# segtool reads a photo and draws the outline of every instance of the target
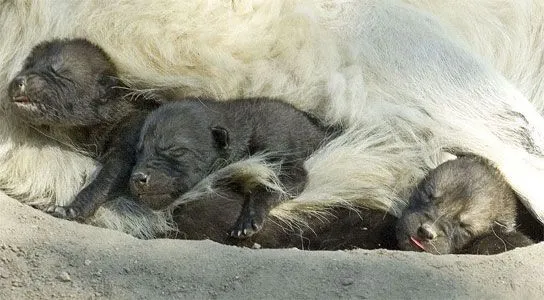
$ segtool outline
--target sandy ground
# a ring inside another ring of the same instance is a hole
[[[139,240],[122,233],[56,219],[22,204],[4,195],[0,195],[0,299],[32,299],[55,298],[93,299],[266,298],[314,299],[347,298],[375,299],[392,298],[431,299],[469,298],[535,299],[544,297],[544,243],[494,256],[460,256],[454,255],[434,256],[430,254],[382,250],[318,251],[253,249],[227,246],[208,241],[160,240]]]

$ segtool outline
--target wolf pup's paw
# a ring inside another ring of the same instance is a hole
[[[230,230],[229,235],[232,237],[241,239],[250,237],[261,230],[263,225],[263,219],[258,217],[254,215],[246,215],[242,214],[238,219],[234,227]]]
[[[74,207],[69,206],[65,206],[51,205],[45,211],[51,215],[58,218],[70,220],[76,220],[81,221],[85,219],[80,210]]]

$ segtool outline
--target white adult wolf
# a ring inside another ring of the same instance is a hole
[[[404,193],[439,161],[444,150],[473,152],[490,159],[502,172],[527,205],[540,220],[544,222],[544,201],[541,197],[541,185],[544,181],[544,121],[539,113],[544,106],[544,4],[537,0],[506,1],[502,0],[471,1],[467,0],[428,1],[362,0],[274,0],[130,1],[0,0],[0,101],[0,189],[24,203],[66,205],[97,168],[93,160],[56,141],[54,134],[29,128],[10,115],[6,88],[32,47],[41,41],[53,38],[85,37],[104,48],[118,66],[124,80],[137,88],[174,88],[178,95],[202,95],[225,99],[244,96],[279,97],[332,123],[343,123],[348,131],[308,160],[309,182],[304,194],[274,211],[277,216],[289,218],[291,212],[317,209],[329,205],[351,205],[388,209],[394,213],[404,206]],[[96,224],[121,230],[140,237],[151,237],[168,228],[164,215],[153,213],[129,201],[119,201],[101,209],[95,220]]]

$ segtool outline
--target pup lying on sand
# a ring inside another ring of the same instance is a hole
[[[55,40],[42,43],[36,46],[27,59],[22,70],[9,85],[9,93],[12,100],[10,108],[16,115],[45,135],[53,131],[57,137],[60,131],[65,137],[62,143],[98,159],[103,165],[95,180],[81,191],[68,207],[52,206],[47,209],[50,213],[71,219],[86,219],[104,202],[128,191],[127,183],[130,176],[131,167],[134,163],[133,147],[137,142],[140,127],[149,111],[156,107],[158,103],[126,97],[128,93],[122,82],[117,79],[116,68],[102,49],[83,39]]]
[[[209,100],[184,99],[181,103],[170,105],[151,116],[138,147],[141,153],[139,168],[132,176],[131,189],[144,202],[153,208],[161,208],[173,201],[219,167],[255,154],[265,153],[272,163],[281,163],[278,190],[272,191],[265,186],[248,186],[250,178],[230,178],[229,183],[246,197],[243,212],[231,234],[235,236],[249,236],[260,229],[268,211],[285,196],[298,194],[304,186],[307,177],[302,163],[329,135],[314,119],[285,103],[268,99],[250,99],[220,103]],[[141,127],[147,114],[162,101],[140,101],[127,97],[128,91],[118,79],[115,67],[103,50],[83,39],[49,41],[36,46],[28,58],[23,69],[9,86],[13,112],[40,130],[63,130],[69,144],[98,158],[102,167],[95,179],[79,193],[69,206],[51,206],[48,211],[59,217],[84,220],[91,216],[100,205],[120,195],[128,194],[128,182],[135,159],[135,152]],[[162,156],[163,162],[174,163],[161,169],[154,165],[146,165],[146,159],[155,161]],[[172,180],[156,183],[159,174],[168,174]],[[149,137],[150,130],[158,135]]]
[[[103,203],[122,195],[130,195],[129,182],[132,167],[136,161],[134,151],[140,137],[140,128],[149,113],[165,100],[127,97],[130,92],[118,78],[115,67],[100,48],[82,39],[49,41],[36,46],[26,61],[23,69],[9,85],[10,111],[46,136],[55,136],[63,144],[98,159],[103,165],[96,179],[80,192],[70,206],[50,206],[48,211],[62,218],[85,220]],[[217,118],[218,123],[196,134],[210,133],[213,141],[212,148],[197,154],[211,154],[221,157],[212,169],[218,168],[240,158],[240,143],[246,139],[250,146],[242,156],[268,150],[267,157],[271,163],[279,163],[283,168],[277,177],[280,189],[259,184],[246,174],[236,172],[218,181],[211,194],[202,194],[197,202],[183,204],[175,211],[174,217],[183,237],[194,239],[209,238],[219,242],[228,242],[223,234],[234,222],[229,220],[239,219],[231,233],[235,236],[249,236],[261,227],[264,214],[287,194],[294,195],[303,188],[307,176],[301,162],[328,134],[310,118],[287,105],[273,101],[261,101],[269,104],[259,104],[254,100],[239,100],[241,106],[251,106],[250,110],[258,110],[250,119],[248,111],[239,111],[236,117],[246,122],[242,125],[252,129],[244,133],[240,128],[230,129],[231,123],[220,124]],[[351,213],[347,210],[331,211],[331,218],[342,218],[342,225],[334,227],[318,218],[309,220],[308,230],[283,228],[272,223],[258,236],[250,238],[247,242],[255,241],[266,247],[300,247],[306,249],[338,249],[354,247],[371,248],[395,248],[389,228],[395,221],[393,217],[376,210],[364,210]],[[496,235],[481,236],[472,243],[469,253],[485,253],[503,251],[505,242],[519,245],[530,242],[525,236],[513,231],[495,230]],[[156,208],[168,206],[181,191],[169,188],[162,191],[167,193],[153,195],[153,178],[149,177],[149,187],[141,174],[132,176],[132,190],[140,196],[141,201]],[[203,163],[198,161],[197,172],[184,179],[188,187],[205,173],[200,169]],[[265,132],[269,135],[258,135],[248,141],[250,133]],[[223,106],[210,101],[197,102],[214,106]],[[148,146],[161,142],[152,136]],[[197,101],[193,99],[182,105],[195,106]],[[206,118],[187,127],[198,127]],[[275,135],[281,136],[280,140],[292,143],[280,144]],[[169,128],[176,128],[179,118]],[[297,136],[303,137],[304,141],[296,141]],[[251,124],[264,125],[254,129]],[[273,117],[279,125],[273,127]],[[174,136],[179,133],[164,133]],[[359,227],[369,229],[362,232]],[[205,145],[196,143],[193,147]],[[230,199],[223,199],[226,194]]]
[[[517,221],[518,200],[514,192],[496,169],[483,159],[475,156],[464,156],[457,159],[445,162],[432,171],[419,184],[411,197],[409,206],[404,212],[397,225],[397,236],[400,249],[407,250],[425,251],[436,254],[458,253],[491,254],[502,252],[518,247],[533,244],[532,240],[520,232],[516,231]]]
[[[140,140],[137,148],[138,158],[131,177],[131,190],[140,200],[154,209],[162,209],[175,202],[178,197],[187,192],[212,172],[232,163],[257,155],[262,155],[272,164],[280,164],[275,187],[260,184],[241,174],[235,174],[218,184],[225,184],[245,197],[242,211],[230,235],[234,237],[249,237],[260,230],[269,211],[283,200],[301,192],[307,180],[304,160],[331,136],[327,129],[306,114],[283,102],[267,99],[242,99],[225,102],[197,99],[187,99],[180,102],[166,104],[149,115],[141,132]]]

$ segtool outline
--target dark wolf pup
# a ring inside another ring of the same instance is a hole
[[[308,178],[303,164],[307,158],[336,131],[323,126],[315,119],[288,104],[272,99],[255,98],[234,100],[223,102],[199,99],[189,99],[164,105],[150,114],[143,127],[137,149],[138,157],[131,178],[131,189],[134,195],[154,209],[162,209],[169,205],[214,171],[229,164],[261,154],[272,164],[279,164],[279,173],[277,177],[280,189],[248,181],[242,174],[236,174],[219,184],[226,184],[244,196],[244,202],[240,216],[230,234],[234,237],[249,237],[260,230],[269,211],[287,197],[300,194]]]
[[[85,220],[104,202],[130,193],[128,186],[132,167],[136,161],[134,151],[140,137],[140,128],[149,113],[166,100],[159,97],[152,98],[130,97],[131,92],[117,77],[117,70],[106,54],[97,46],[83,39],[55,40],[42,43],[35,47],[25,62],[23,69],[9,85],[10,111],[42,134],[55,138],[60,143],[97,159],[103,166],[95,180],[82,190],[68,207],[51,206],[48,210],[57,216],[72,219]],[[241,207],[247,210],[251,205],[240,204],[247,201],[264,199],[265,212],[268,198],[258,198],[256,194],[274,195],[272,205],[285,191],[295,194],[303,185],[305,174],[299,163],[292,163],[305,155],[303,151],[294,156],[274,156],[274,151],[284,149],[273,146],[268,153],[271,163],[279,163],[286,166],[278,176],[284,186],[282,191],[259,185],[248,185],[248,174],[238,173],[219,181],[220,185],[212,190],[220,192],[203,195],[198,201],[183,204],[173,212],[180,234],[175,236],[194,239],[208,238],[227,244],[225,232],[232,227],[233,221],[240,216]],[[394,233],[395,218],[378,210],[365,209],[353,212],[348,209],[330,210],[332,220],[337,220],[334,225],[318,217],[307,216],[303,218],[308,224],[308,228],[287,227],[271,222],[257,235],[238,241],[250,246],[253,241],[269,248],[298,247],[305,249],[343,249],[357,247],[368,249],[381,248],[397,248]],[[214,143],[211,149],[223,155],[234,149],[240,139],[236,130],[226,127],[211,129],[202,132],[212,133]],[[498,239],[488,235],[478,239],[472,243],[473,253],[483,253],[494,247],[502,250],[504,242],[512,241],[517,244],[527,238],[515,231],[504,233],[497,231],[504,236]],[[151,205],[165,206],[172,201],[168,196],[156,195],[147,199]],[[293,119],[277,118],[279,127],[292,125]],[[260,146],[252,141],[247,153],[260,152]],[[217,169],[229,161],[222,158],[212,167]],[[294,119],[313,121],[305,116],[296,115]],[[240,230],[239,226],[230,232],[236,235]],[[287,107],[279,107],[278,112],[292,109]],[[288,175],[291,171],[295,174],[294,180]],[[246,233],[252,234],[253,226]],[[542,229],[537,239],[542,237]],[[256,115],[262,117],[265,112]],[[362,231],[358,228],[368,228]]]
[[[484,159],[476,156],[468,155],[443,163],[433,170],[419,184],[411,197],[409,205],[398,222],[397,227],[397,236],[400,249],[407,250],[425,251],[436,254],[458,253],[491,254],[502,252],[518,247],[533,244],[532,240],[517,230],[518,211],[521,207],[514,192],[499,172]]]
[[[100,205],[116,197],[129,194],[128,185],[131,169],[135,162],[135,152],[140,130],[147,114],[165,100],[157,97],[152,100],[128,97],[130,92],[118,78],[116,68],[107,55],[101,48],[83,39],[53,40],[37,45],[27,59],[22,70],[10,84],[11,107],[14,113],[41,132],[55,131],[63,133],[66,138],[64,142],[98,159],[102,166],[95,180],[85,187],[69,206],[51,206],[48,211],[59,217],[84,221],[91,216]],[[224,106],[232,107],[232,112],[236,114],[240,128],[233,128],[231,123],[211,128],[198,127],[206,120],[210,123],[215,116],[203,110],[201,117],[174,110],[181,115],[172,119],[199,119],[199,122],[189,122],[183,130],[186,134],[192,131],[193,148],[203,160],[179,161],[177,168],[183,168],[183,163],[194,168],[185,170],[185,179],[172,195],[179,195],[218,167],[255,153],[265,151],[271,161],[281,161],[282,170],[278,177],[284,189],[272,193],[265,186],[248,187],[248,178],[232,180],[237,182],[233,188],[242,191],[246,197],[244,209],[248,214],[240,216],[238,227],[242,227],[233,235],[251,235],[250,230],[261,227],[264,212],[268,211],[284,192],[295,194],[302,189],[306,179],[306,173],[302,165],[303,160],[323,141],[327,134],[317,122],[305,114],[284,103],[268,99],[237,100],[229,104],[220,104],[213,101],[183,99],[181,105],[193,106],[204,103],[219,109]],[[163,133],[174,139],[161,142],[174,144],[180,141],[166,124]],[[257,205],[249,204],[262,197],[266,198]],[[148,201],[149,206],[159,206],[159,201]],[[205,138],[214,138],[213,143],[205,144]],[[140,192],[146,187],[141,185]]]
[[[61,143],[67,145],[98,159],[103,165],[95,180],[81,191],[68,207],[51,206],[48,211],[58,216],[73,219],[86,219],[103,203],[120,195],[129,193],[127,184],[134,161],[133,149],[138,139],[139,130],[148,112],[159,105],[156,101],[142,101],[137,97],[127,97],[129,92],[118,78],[116,68],[107,55],[101,48],[83,39],[55,40],[44,42],[36,46],[26,60],[23,69],[12,81],[9,86],[9,95],[12,101],[10,107],[11,111],[43,134],[63,137]]]

